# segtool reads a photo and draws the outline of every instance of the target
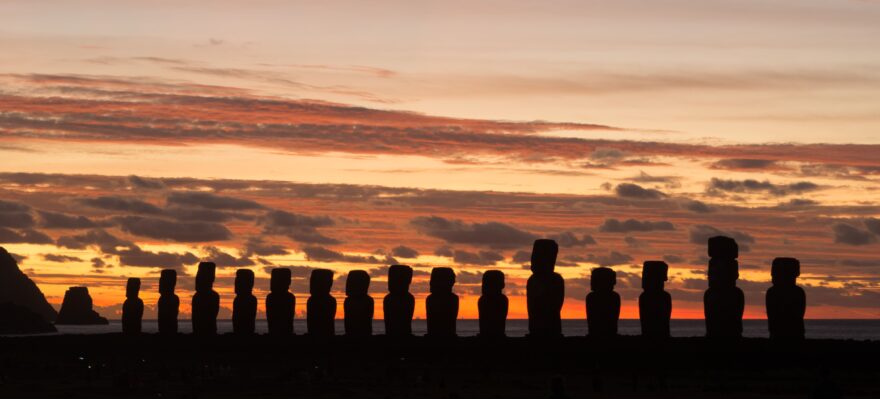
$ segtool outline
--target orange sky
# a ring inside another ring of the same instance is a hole
[[[339,299],[347,270],[370,270],[374,296],[384,295],[384,266],[395,261],[417,269],[413,291],[422,302],[431,266],[451,266],[457,271],[462,318],[475,318],[480,274],[493,268],[505,271],[512,318],[524,318],[524,254],[535,237],[555,237],[562,243],[557,270],[567,279],[564,317],[583,318],[590,269],[600,265],[617,269],[624,317],[635,318],[641,262],[661,258],[672,266],[667,287],[675,301],[673,317],[701,318],[707,235],[732,234],[742,245],[740,286],[747,295],[747,317],[763,317],[763,293],[769,285],[769,263],[777,256],[799,257],[810,318],[877,318],[880,295],[880,215],[879,54],[876,49],[880,3],[867,1],[673,1],[661,6],[626,0],[612,4],[591,1],[413,2],[392,1],[321,4],[310,2],[111,2],[99,0],[29,2],[0,2],[0,244],[21,258],[21,265],[57,306],[67,286],[88,285],[101,313],[116,318],[128,276],[141,276],[145,302],[154,303],[158,271],[165,266],[181,270],[181,296],[189,296],[194,262],[217,259],[224,307],[231,305],[234,268],[247,267],[256,271],[258,296],[265,295],[269,267],[292,267],[299,304],[308,296],[305,279],[312,267],[334,269]]]

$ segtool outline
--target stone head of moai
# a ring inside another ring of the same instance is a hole
[[[484,273],[482,277],[482,295],[501,295],[505,286],[505,277],[502,271],[498,270],[491,270]]]
[[[726,236],[715,236],[708,239],[708,254],[710,258],[737,259],[738,257],[738,245],[734,239]]]
[[[235,294],[242,295],[251,294],[254,286],[255,276],[253,271],[248,269],[240,269],[236,271],[235,286]]]
[[[455,280],[455,273],[451,268],[445,267],[436,267],[432,269],[430,280],[430,291],[432,294],[439,293],[451,293]]]
[[[166,294],[170,295],[173,294],[176,286],[177,274],[175,270],[170,269],[166,269],[161,271],[159,282],[159,290],[160,294]]]
[[[214,262],[200,262],[198,266],[196,277],[196,291],[211,291],[213,288],[213,284],[215,279],[216,265]]]
[[[413,272],[411,267],[403,265],[390,265],[388,272],[388,290],[392,293],[407,293],[412,280]]]
[[[539,239],[534,241],[531,257],[531,271],[535,274],[553,273],[558,253],[558,245],[554,240],[546,239]]]
[[[291,270],[287,268],[276,268],[272,270],[270,280],[270,291],[274,293],[283,293],[288,292],[289,288],[291,284]]]
[[[800,273],[800,261],[794,258],[782,257],[773,259],[771,271],[773,285],[796,285],[796,280]]]
[[[662,261],[646,261],[643,263],[642,282],[642,288],[645,290],[663,290],[665,282],[668,280],[668,265]]]
[[[137,298],[141,285],[141,280],[138,278],[130,278],[127,280],[126,293],[126,298],[132,299]]]
[[[738,260],[727,258],[711,258],[709,262],[709,267],[707,273],[709,287],[734,286],[739,276],[738,267]]]
[[[348,273],[346,281],[345,291],[347,296],[361,296],[368,295],[368,293],[370,282],[370,276],[365,270],[353,270]]]
[[[591,291],[598,292],[604,292],[613,291],[613,289],[616,284],[616,273],[613,269],[606,267],[599,267],[592,270],[591,275]]]
[[[333,282],[333,271],[326,269],[315,269],[311,271],[310,280],[310,295],[329,295],[331,291]]]

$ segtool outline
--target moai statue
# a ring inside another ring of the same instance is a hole
[[[288,291],[291,284],[291,271],[287,268],[277,268],[272,270],[270,284],[270,292],[266,298],[266,313],[268,329],[269,334],[283,336],[293,334],[293,325],[295,309],[295,296]]]
[[[213,285],[215,278],[216,265],[212,262],[199,262],[196,278],[196,291],[192,299],[192,320],[193,334],[198,335],[216,335],[217,331],[217,316],[219,312],[219,294],[213,290]]]
[[[389,267],[388,276],[388,288],[389,292],[385,297],[383,302],[385,329],[387,336],[399,337],[412,335],[412,329],[411,325],[413,317],[415,302],[413,295],[409,293],[409,287],[412,281],[413,271],[409,266],[401,265],[393,265]]]
[[[742,320],[744,309],[744,294],[735,284],[739,276],[738,269],[738,246],[734,239],[722,236],[717,236],[708,239],[708,250],[710,258],[708,272],[708,288],[704,295],[704,308],[707,338],[742,338]]]
[[[529,321],[529,336],[542,338],[549,337],[562,337],[560,314],[564,299],[564,281],[561,275],[554,272],[555,265],[559,247],[555,241],[547,239],[539,239],[534,242],[531,258],[531,268],[532,274],[527,283],[527,309]]]
[[[353,270],[348,273],[346,281],[346,298],[344,302],[344,321],[345,333],[347,336],[362,337],[368,337],[372,335],[372,324],[374,312],[374,300],[368,293],[370,282],[370,276],[366,271],[360,270]]]
[[[773,285],[766,291],[766,309],[770,338],[781,340],[801,340],[805,339],[804,318],[806,307],[806,298],[805,291],[800,287],[796,285],[796,280],[800,273],[800,262],[794,258],[774,258],[771,271]]]
[[[252,293],[254,285],[255,276],[253,271],[248,269],[240,269],[236,271],[235,286],[235,298],[233,304],[233,333],[241,335],[251,335],[255,333],[255,321],[257,309],[257,299]]]
[[[435,338],[450,338],[456,336],[456,323],[459,307],[459,299],[457,295],[452,292],[455,281],[455,273],[451,268],[445,267],[437,267],[432,269],[430,280],[430,294],[426,299],[427,331],[427,336]]]
[[[177,275],[176,271],[171,269],[166,269],[161,271],[159,283],[159,289],[160,295],[157,306],[158,308],[158,326],[160,334],[176,334],[178,330],[179,297],[174,293]]]
[[[652,338],[670,338],[670,322],[672,306],[671,295],[664,290],[664,285],[668,278],[668,265],[662,261],[647,261],[643,263],[642,284],[643,292],[639,297],[639,311],[642,336]]]
[[[333,271],[324,269],[316,269],[311,271],[310,282],[310,297],[307,301],[307,327],[309,335],[320,337],[328,337],[335,335],[335,316],[337,308],[337,303],[335,298],[330,294],[333,282]]]
[[[142,319],[144,311],[144,303],[138,296],[142,281],[138,278],[129,278],[127,282],[126,291],[126,299],[124,302],[122,312],[122,328],[124,334],[140,334],[142,330]]]
[[[619,294],[613,290],[616,283],[616,272],[610,268],[606,267],[600,267],[592,270],[591,275],[591,291],[586,297],[587,319],[588,324],[589,336],[601,338],[613,337],[617,335],[618,323],[620,311],[621,300]]]
[[[508,298],[503,292],[505,285],[505,277],[502,271],[496,270],[491,270],[484,273],[482,279],[482,291],[481,296],[478,301],[479,323],[479,336],[486,338],[500,338],[506,336],[505,329],[508,310]]]

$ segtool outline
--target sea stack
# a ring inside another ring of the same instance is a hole
[[[108,320],[93,310],[93,303],[88,291],[88,287],[70,287],[65,293],[62,305],[55,323],[57,325],[104,325],[109,324]]]
[[[14,258],[4,248],[0,247],[0,303],[4,303],[8,302],[24,308],[38,315],[44,320],[48,322],[54,322],[58,314],[56,311],[47,301],[45,297],[35,283],[31,280],[20,270],[18,265]],[[5,320],[0,317],[0,324],[5,324]]]

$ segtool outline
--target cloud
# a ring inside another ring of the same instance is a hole
[[[120,239],[102,229],[94,229],[82,234],[70,236],[61,236],[56,241],[57,246],[73,249],[84,249],[89,246],[95,246],[99,248],[102,253],[115,254],[120,247],[131,247],[135,245],[132,242]]]
[[[73,256],[64,255],[58,254],[43,254],[42,256],[44,260],[52,262],[62,263],[71,262],[82,262],[83,260],[77,257]]]
[[[701,224],[689,227],[689,240],[691,243],[703,246],[707,245],[709,238],[716,236],[727,236],[736,240],[741,252],[749,252],[751,247],[747,244],[754,244],[756,241],[754,237],[746,233],[734,230],[721,230],[709,225]]]
[[[779,166],[775,160],[765,159],[733,158],[728,159],[722,159],[712,164],[711,168],[716,169],[741,170],[758,170],[777,169]]]
[[[615,187],[615,192],[619,197],[626,198],[644,200],[649,200],[662,199],[667,195],[658,190],[644,188],[636,184],[628,183],[621,183]]]
[[[317,246],[309,246],[302,248],[302,250],[308,260],[320,262],[340,262],[357,263],[378,264],[385,263],[385,259],[380,259],[372,256],[349,255],[326,248]]]
[[[30,213],[22,212],[0,212],[0,227],[13,228],[29,228],[34,226],[35,222]]]
[[[400,258],[405,258],[409,259],[416,258],[420,255],[417,250],[401,245],[392,249],[391,254],[392,256]]]
[[[775,196],[784,196],[803,193],[822,189],[822,187],[812,182],[804,181],[787,184],[775,184],[768,181],[760,181],[752,179],[740,180],[728,180],[716,178],[712,178],[707,188],[707,192],[713,193],[720,192],[750,193],[759,192],[763,192]]]
[[[19,202],[0,200],[0,213],[17,213],[28,212],[31,208],[27,205]]]
[[[275,244],[268,244],[258,237],[250,237],[245,243],[244,248],[242,252],[243,256],[250,257],[255,255],[260,256],[285,255],[289,253],[289,252],[284,246]]]
[[[476,253],[460,250],[455,250],[453,257],[453,261],[458,264],[481,265],[494,265],[498,262],[504,260],[504,256],[499,253],[492,251],[480,251]]]
[[[255,264],[251,259],[244,255],[236,257],[222,251],[218,247],[208,246],[204,248],[204,259],[212,261],[216,263],[218,267],[234,267],[251,266]]]
[[[530,263],[531,261],[531,252],[527,251],[523,251],[522,250],[515,252],[511,259],[512,262],[517,263]]]
[[[564,232],[558,235],[551,236],[548,238],[555,240],[560,247],[565,248],[578,247],[582,247],[588,245],[594,245],[597,243],[593,237],[588,234],[584,234],[580,239],[572,232]]]
[[[612,266],[616,265],[627,264],[633,261],[633,258],[629,255],[615,251],[611,251],[606,255],[600,255],[590,254],[584,259],[588,262],[597,264],[601,266]]]
[[[0,227],[0,243],[12,244],[13,243],[42,244],[50,244],[54,242],[50,237],[43,233],[32,229],[24,229],[17,231],[3,227]]]
[[[877,241],[875,236],[868,231],[862,230],[847,224],[841,223],[834,224],[832,228],[834,234],[834,243],[845,244],[855,246],[865,245],[873,243]]]
[[[229,143],[305,153],[336,151],[363,154],[425,155],[427,147],[439,157],[485,154],[528,160],[535,158],[577,160],[624,160],[627,156],[642,157],[661,156],[720,159],[753,159],[867,167],[876,167],[879,145],[831,144],[780,144],[712,145],[577,138],[534,134],[559,130],[594,130],[615,131],[621,129],[594,124],[500,121],[446,118],[409,112],[390,111],[310,101],[255,96],[241,89],[136,78],[129,79],[92,76],[31,74],[1,76],[13,90],[0,103],[0,120],[5,136],[27,140],[74,140],[82,142],[147,142],[157,145],[176,145],[198,143]],[[214,68],[200,72],[228,74],[233,71]],[[118,107],[119,101],[125,101],[124,110]]]
[[[441,246],[434,251],[434,255],[444,257],[450,257],[450,258],[454,256],[454,251],[451,247],[447,246]]]
[[[688,210],[695,213],[709,213],[713,212],[713,208],[703,202],[696,200],[688,201],[685,207]]]
[[[335,225],[335,222],[330,218],[326,216],[312,216],[302,215],[279,210],[269,212],[258,220],[258,224],[262,225],[264,234],[279,235],[284,235],[295,241],[311,244],[339,244],[338,240],[325,236],[318,232],[317,228],[326,227]]]
[[[629,219],[622,221],[612,218],[608,218],[599,227],[599,232],[618,233],[640,232],[663,231],[670,231],[675,230],[675,226],[671,222],[665,221],[640,221],[633,219]]]
[[[121,265],[139,267],[155,267],[180,269],[183,265],[191,265],[198,262],[199,258],[189,252],[183,254],[160,251],[159,252],[145,251],[138,247],[134,246],[131,248],[120,250],[114,254],[118,256]]]
[[[156,190],[165,188],[165,186],[160,179],[149,179],[133,175],[128,176],[128,180],[133,186],[144,189],[154,189]]]
[[[41,227],[51,229],[84,229],[97,227],[96,223],[85,216],[79,215],[76,216],[53,212],[47,211],[38,211],[41,221]]]
[[[264,209],[262,205],[254,201],[217,195],[205,192],[173,192],[168,196],[166,200],[168,204],[173,205],[195,207],[224,210],[245,210]]]
[[[181,222],[151,217],[131,216],[113,218],[122,230],[135,235],[179,242],[202,242],[228,240],[232,237],[232,233],[223,224],[207,222]]]
[[[665,255],[661,258],[666,262],[672,264],[682,264],[687,263],[685,259],[685,258],[682,257],[677,255]]]
[[[162,212],[160,208],[150,203],[133,198],[114,196],[103,196],[94,198],[80,198],[78,201],[88,206],[100,209],[142,214],[158,214]]]
[[[866,226],[867,230],[876,235],[880,236],[880,219],[871,218],[867,218],[869,219],[864,220],[864,225]]]
[[[452,220],[436,216],[421,216],[413,219],[409,222],[423,234],[444,240],[448,243],[488,247],[494,249],[506,249],[522,247],[531,245],[535,238],[533,234],[503,223],[496,222],[476,223],[466,223],[460,220]]]

